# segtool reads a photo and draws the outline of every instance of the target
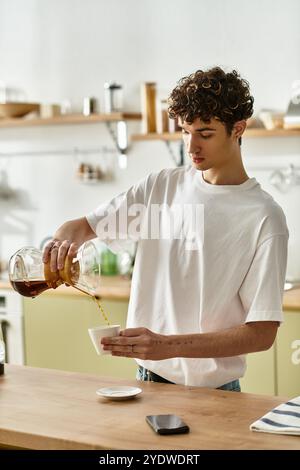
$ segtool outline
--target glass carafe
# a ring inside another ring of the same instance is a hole
[[[64,268],[55,272],[51,272],[50,267],[50,259],[46,265],[42,262],[43,252],[33,247],[25,247],[17,251],[11,258],[9,262],[9,277],[12,287],[20,294],[27,297],[35,297],[46,290],[52,288],[54,289],[64,283],[72,286],[90,295],[95,296],[99,290],[100,282],[100,255],[95,245],[91,240],[83,244],[79,249],[75,258],[66,257],[65,261]]]

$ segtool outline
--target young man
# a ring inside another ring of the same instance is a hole
[[[103,339],[104,348],[112,351],[113,355],[135,358],[139,365],[138,378],[196,386],[239,390],[239,379],[245,372],[245,354],[265,350],[272,346],[279,324],[282,320],[282,298],[286,267],[288,232],[283,212],[270,195],[263,191],[255,178],[249,178],[243,165],[240,144],[247,120],[253,113],[253,100],[247,83],[234,71],[227,73],[217,67],[206,71],[199,71],[181,80],[169,97],[169,113],[171,118],[178,118],[191,164],[185,167],[168,169],[152,174],[108,203],[103,204],[86,217],[68,222],[58,229],[53,240],[45,250],[45,262],[50,258],[53,271],[63,266],[65,255],[73,256],[80,244],[96,236],[107,241],[113,249],[127,237],[137,240],[137,251],[128,313],[127,328],[117,337]],[[153,208],[163,208],[161,214],[162,228],[157,236],[131,230],[136,207],[143,208],[139,222],[143,228],[153,221]],[[201,208],[192,231],[184,230],[182,235],[182,225],[191,227],[191,211],[183,212],[183,223],[176,221],[176,215],[185,207],[189,209]],[[119,224],[117,241],[106,229],[116,219],[127,223]],[[171,224],[166,223],[167,207],[174,217]]]

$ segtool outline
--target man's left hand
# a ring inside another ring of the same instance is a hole
[[[110,350],[113,356],[118,356],[143,359],[144,360],[162,360],[170,357],[170,346],[168,346],[167,336],[165,335],[157,334],[146,328],[129,328],[121,331],[119,336],[109,337],[102,338],[101,342],[104,350]]]

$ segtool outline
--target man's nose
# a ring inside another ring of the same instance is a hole
[[[196,137],[191,134],[189,134],[189,135],[186,142],[186,146],[187,152],[191,154],[196,152],[200,150],[199,142],[197,141]]]

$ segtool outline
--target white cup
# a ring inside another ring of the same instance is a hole
[[[89,334],[93,344],[99,356],[100,355],[111,354],[111,350],[103,350],[103,346],[101,343],[101,339],[104,337],[109,337],[118,336],[120,331],[120,325],[113,325],[109,326],[100,326],[88,329]]]

